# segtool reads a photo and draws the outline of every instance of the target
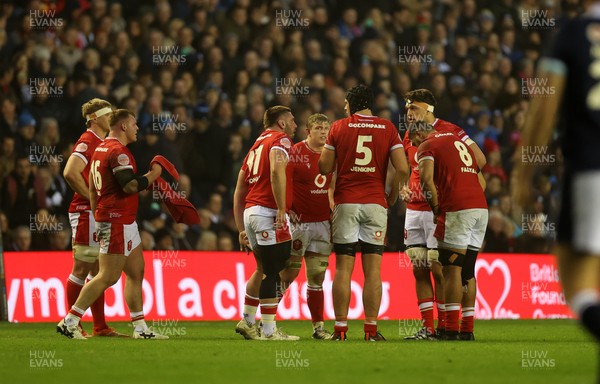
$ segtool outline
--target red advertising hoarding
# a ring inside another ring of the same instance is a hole
[[[231,320],[241,318],[246,282],[253,272],[253,256],[238,252],[147,251],[144,254],[146,265],[144,285],[144,310],[148,319],[199,320]],[[571,317],[559,281],[555,257],[547,255],[504,254],[483,254],[478,257],[476,268],[478,291],[475,317],[481,319],[518,318],[525,319]],[[67,312],[65,283],[72,266],[72,255],[68,252],[5,252],[5,260],[9,321],[18,322],[59,321]],[[420,317],[417,306],[411,264],[405,253],[385,253],[382,264],[383,294],[380,313],[380,319],[415,319]],[[306,280],[303,267],[299,277],[289,289],[279,307],[278,319],[311,319],[306,302]],[[123,279],[107,290],[105,314],[109,320],[129,321],[129,314],[124,298]],[[362,267],[357,261],[351,286],[352,292],[349,314],[350,319],[364,318],[362,307]],[[332,255],[324,283],[326,320],[334,318],[331,290],[336,258]]]

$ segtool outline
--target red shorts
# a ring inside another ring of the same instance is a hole
[[[128,256],[131,252],[134,249],[141,244],[141,240],[138,229],[137,223],[135,221],[130,224],[122,224],[106,222],[98,222],[96,225],[98,238],[100,245],[100,254],[114,254]]]

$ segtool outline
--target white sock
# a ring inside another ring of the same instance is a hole
[[[262,317],[262,322],[263,326],[262,331],[267,337],[272,335],[274,333],[276,326],[275,315],[267,314],[263,314]]]
[[[143,311],[139,311],[141,312],[132,312],[130,313],[131,319],[132,317],[132,323],[134,327],[134,331],[139,332],[145,332],[148,328],[148,327],[144,319],[144,318],[139,319],[137,320],[133,320],[134,319],[144,315]]]

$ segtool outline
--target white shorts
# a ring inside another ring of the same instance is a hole
[[[437,248],[437,240],[434,235],[436,227],[434,220],[434,216],[432,211],[422,211],[409,209],[407,208],[406,210],[404,236],[404,244],[407,246],[412,246],[421,244],[426,245],[427,248],[432,249]]]
[[[97,241],[95,229],[96,223],[93,215],[91,211],[88,210],[79,212],[69,213],[69,219],[72,231],[72,245],[74,258],[89,263],[93,263],[98,259],[99,249],[99,244]]]
[[[344,244],[355,243],[359,241],[375,245],[384,245],[387,227],[387,210],[382,206],[378,204],[339,204],[335,206],[332,216],[332,239],[334,244]]]
[[[258,206],[254,206],[244,210],[244,227],[252,250],[258,245],[265,246],[272,245],[291,240],[291,236],[289,216],[286,213],[287,227],[279,231],[275,231],[275,224],[276,210],[274,209]]]
[[[475,209],[469,209],[452,212],[447,212],[443,213],[439,216],[435,232],[435,236],[439,242],[439,247],[461,249],[465,249],[469,246],[480,248],[483,242],[486,230],[488,219],[488,209],[477,208]]]
[[[320,222],[300,223],[292,224],[292,245],[291,256],[304,256],[306,252],[311,252],[329,256],[332,250],[331,237],[331,230],[329,220]]]
[[[131,251],[141,244],[141,240],[138,229],[137,223],[135,221],[130,224],[122,224],[106,222],[96,222],[96,230],[100,245],[100,254],[112,254],[128,256],[130,255]]]

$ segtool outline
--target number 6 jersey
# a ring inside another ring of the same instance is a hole
[[[334,194],[335,204],[378,204],[386,208],[385,184],[387,173],[387,169],[391,151],[403,147],[396,127],[388,120],[374,116],[355,114],[351,116],[337,121],[332,124],[325,148],[336,152],[337,177]]]
[[[93,182],[97,193],[97,206],[94,214],[96,222],[107,222],[123,224],[130,224],[135,221],[138,205],[138,193],[128,194],[124,192],[114,175],[116,172],[127,169],[131,169],[134,173],[137,171],[135,161],[129,149],[113,137],[107,137],[95,150],[91,160],[91,169],[90,182]]]
[[[289,161],[289,153],[292,146],[291,138],[285,133],[267,129],[258,138],[246,156],[243,163],[242,168],[246,176],[245,180],[248,185],[248,191],[245,208],[255,206],[259,206],[273,209],[277,209],[277,205],[274,198],[271,184],[270,173],[270,162],[269,155],[271,150],[275,150],[276,160]],[[291,207],[293,195],[291,175],[291,167],[288,166],[286,172],[286,212]]]

